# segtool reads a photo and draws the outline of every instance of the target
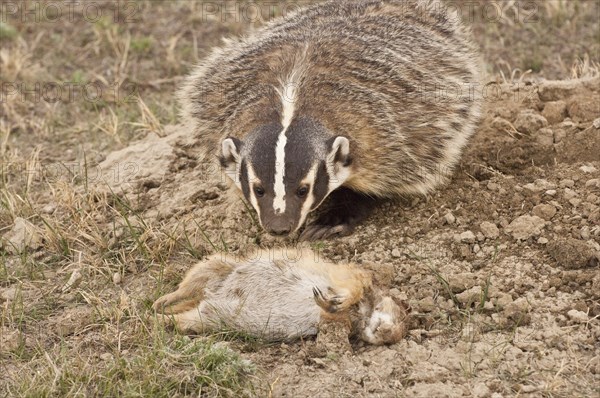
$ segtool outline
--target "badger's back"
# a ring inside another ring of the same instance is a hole
[[[378,196],[427,192],[449,175],[479,116],[479,65],[477,51],[456,14],[445,11],[437,1],[421,0],[398,1],[353,0],[328,2],[304,9],[269,24],[249,37],[231,42],[212,53],[191,75],[180,93],[184,118],[209,152],[217,153],[220,141],[227,136],[242,138],[258,126],[283,120],[286,101],[294,103],[294,116],[310,116],[320,121],[331,133],[349,136],[354,156],[354,174],[344,185],[359,191]]]

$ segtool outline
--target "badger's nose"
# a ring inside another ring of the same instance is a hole
[[[272,228],[268,230],[269,234],[276,236],[282,236],[286,235],[290,233],[291,228],[287,227],[281,227],[277,228]]]
[[[283,236],[289,234],[291,230],[291,225],[287,222],[283,220],[273,220],[275,221],[271,222],[267,229],[268,233],[275,236]]]

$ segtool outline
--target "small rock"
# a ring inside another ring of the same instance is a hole
[[[481,249],[479,245],[477,244],[476,243],[473,247],[473,253],[477,254]]]
[[[567,115],[567,105],[565,101],[560,100],[558,101],[547,102],[543,110],[542,115],[547,119],[550,124],[555,124],[559,123],[564,120]]]
[[[113,355],[110,353],[104,353],[100,355],[100,359],[102,359],[104,361],[109,361],[113,359]]]
[[[559,182],[559,186],[562,188],[571,188],[574,186],[575,182],[571,179],[564,179]]]
[[[485,383],[481,382],[474,385],[472,392],[474,398],[487,398],[491,396],[491,392],[489,388],[487,387]]]
[[[465,291],[456,295],[457,300],[462,304],[466,304],[478,302],[481,300],[481,295],[482,291],[481,286],[476,285]]]
[[[555,129],[554,132],[554,143],[556,144],[561,142],[566,136],[567,135],[565,130],[563,129]]]
[[[596,298],[600,298],[600,288],[600,273],[596,273],[596,276],[593,278],[592,283],[592,292],[598,292],[595,294]],[[600,254],[598,258],[600,262]]]
[[[485,236],[482,232],[479,232],[476,234],[476,238],[478,242],[482,242],[485,241],[486,237]]]
[[[395,248],[394,248],[391,253],[392,257],[397,258],[403,257],[402,256],[402,254],[399,249]]]
[[[567,316],[572,320],[579,323],[584,323],[588,322],[588,316],[585,312],[572,309],[567,312]]]
[[[113,282],[116,286],[117,285],[121,284],[122,280],[122,277],[120,273],[119,272],[115,272],[113,275]]]
[[[49,321],[47,325],[48,331],[52,331],[62,337],[69,336],[84,328],[92,323],[93,313],[92,307],[84,306],[79,306],[77,307],[67,308],[63,309],[63,313],[58,316],[50,316]]]
[[[598,115],[598,105],[600,102],[600,95],[596,94],[584,94],[579,94],[569,98],[568,109],[569,116],[576,121],[593,121]]]
[[[593,121],[593,125],[596,129],[600,129],[600,118],[598,118]]]
[[[553,184],[544,179],[538,179],[531,183],[527,184],[523,186],[524,188],[529,190],[533,192],[539,192],[548,190],[556,188],[555,184]]]
[[[510,294],[501,292],[496,300],[496,305],[503,309],[513,302],[512,296]]]
[[[545,193],[545,195],[550,196],[552,197],[556,195],[557,191],[555,190],[547,190]]]
[[[459,246],[458,250],[461,257],[465,258],[469,257],[469,256],[471,252],[469,246],[470,245],[463,244]]]
[[[492,123],[492,127],[497,130],[503,132],[512,134],[515,130],[513,126],[509,121],[505,119],[500,117],[497,117],[493,119]]]
[[[12,229],[4,235],[3,239],[4,241],[3,246],[10,254],[17,254],[22,253],[25,249],[38,250],[42,245],[42,239],[36,226],[22,218],[16,217]]]
[[[548,239],[544,237],[540,237],[537,242],[539,244],[540,244],[544,245],[548,243],[549,241]]]
[[[514,123],[515,128],[520,132],[524,134],[532,134],[543,128],[548,126],[548,121],[542,116],[530,110],[525,110],[520,112],[516,119]]]
[[[477,281],[475,275],[470,273],[460,273],[456,274],[450,274],[447,279],[448,285],[450,289],[453,293],[459,293],[471,288],[476,285]]]
[[[548,221],[552,219],[556,213],[557,211],[555,207],[549,204],[537,204],[533,209],[533,214],[543,219]]]
[[[568,188],[565,188],[564,191],[564,198],[567,200],[571,199],[577,196],[577,192]]]
[[[595,81],[586,84],[586,82],[579,79],[568,79],[570,80],[552,81],[544,81],[539,84],[538,91],[539,98],[544,102],[557,101],[572,96],[577,93],[586,89],[588,85],[594,85]]]
[[[48,204],[42,208],[42,212],[46,214],[53,214],[56,209],[56,205],[52,204]]]
[[[0,290],[0,301],[5,301],[10,302],[17,298],[19,293],[21,290],[14,286],[12,287],[7,288],[9,289]]]
[[[540,146],[549,148],[553,146],[554,142],[554,135],[553,131],[549,128],[542,128],[536,133],[535,138],[536,141]]]
[[[581,228],[580,235],[583,240],[589,240],[591,236],[590,234],[590,230],[589,226],[585,226]]]
[[[582,172],[587,173],[593,173],[597,172],[597,168],[593,166],[589,165],[584,165],[579,168]]]
[[[539,391],[539,387],[534,385],[520,385],[520,387],[518,390],[520,394],[518,395],[525,394],[531,394],[531,393]]]
[[[560,126],[568,129],[573,128],[577,126],[570,118],[566,118],[561,124],[560,122]]]
[[[571,198],[570,200],[569,198],[569,202],[573,207],[577,207],[581,203],[581,199],[575,198]]]
[[[497,226],[493,223],[487,221],[480,223],[480,229],[484,236],[490,239],[495,239],[499,237],[499,230]]]
[[[585,186],[586,188],[595,187],[600,187],[600,179],[596,178],[595,179],[591,179],[586,182]]]
[[[432,297],[425,297],[425,298],[419,301],[417,305],[418,305],[418,307],[421,312],[431,312],[436,308],[435,303]]]
[[[546,246],[546,250],[551,257],[563,268],[570,269],[581,269],[595,266],[600,258],[600,255],[587,243],[584,241],[568,237],[570,238],[559,238],[555,239]]]
[[[474,243],[476,239],[476,237],[475,235],[471,230],[461,233],[460,238],[461,238],[461,242],[466,243]]]
[[[2,347],[4,353],[9,353],[10,351],[17,350],[19,347],[24,345],[26,341],[26,335],[21,331],[8,328],[9,327],[0,326],[0,347]]]
[[[506,305],[504,311],[504,315],[508,318],[517,321],[524,318],[524,315],[528,313],[529,309],[529,304],[526,298],[521,297]]]
[[[506,232],[510,233],[513,238],[517,240],[526,240],[531,237],[537,235],[541,232],[545,225],[545,220],[537,216],[523,215],[513,220],[506,228]]]
[[[456,220],[455,216],[450,212],[448,212],[444,217],[444,221],[448,224],[454,224]]]
[[[500,188],[499,184],[490,181],[487,185],[487,188],[492,191],[496,191]]]

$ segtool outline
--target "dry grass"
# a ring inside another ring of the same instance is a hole
[[[488,2],[470,2],[462,0],[457,2],[461,6],[463,18],[473,22],[474,31],[480,42],[485,54],[489,73],[494,74],[507,65],[511,65],[511,70],[516,69],[523,71],[530,70],[540,76],[550,79],[564,78],[570,75],[572,65],[588,56],[596,61],[600,55],[600,26],[598,21],[600,16],[600,3],[593,0],[583,0],[579,1],[563,0],[532,1],[526,2],[511,0]]]
[[[155,5],[148,1],[135,2],[136,19],[130,23],[107,17],[91,23],[77,10],[73,20],[29,22],[11,18],[0,26],[3,97],[0,124],[0,235],[8,231],[18,216],[36,225],[44,246],[39,250],[24,250],[15,254],[6,246],[0,252],[0,288],[11,287],[0,301],[0,360],[1,364],[0,395],[19,396],[234,396],[249,394],[262,384],[254,378],[255,367],[226,346],[210,339],[194,340],[165,331],[156,320],[149,304],[172,286],[163,283],[168,261],[177,258],[199,258],[204,254],[202,232],[169,228],[143,221],[125,198],[95,195],[90,188],[96,182],[93,167],[106,153],[150,132],[161,134],[163,124],[175,122],[176,112],[172,93],[185,70],[225,34],[238,32],[242,24],[223,25],[197,19],[198,2],[183,2]],[[51,103],[43,90],[55,84],[63,88],[59,101]],[[115,3],[107,1],[95,3],[105,11],[114,10]],[[181,23],[164,23],[174,18]],[[38,94],[30,91],[41,85]],[[102,93],[95,99],[96,87]]]
[[[135,2],[134,20],[113,19],[115,1],[96,1],[105,16],[96,21],[87,21],[77,7],[73,19],[33,22],[10,17],[0,23],[0,82],[3,88],[0,117],[0,235],[9,231],[18,216],[36,225],[44,247],[15,253],[6,246],[0,250],[0,312],[0,396],[231,396],[256,394],[262,383],[256,377],[256,368],[222,343],[209,338],[192,340],[163,330],[150,308],[152,301],[173,286],[175,273],[213,248],[218,238],[206,236],[200,228],[190,231],[144,220],[126,199],[113,195],[98,196],[91,188],[96,178],[92,168],[110,152],[150,132],[163,135],[163,126],[178,120],[173,95],[178,83],[194,62],[201,58],[225,36],[237,34],[259,23],[241,20],[221,21],[218,15],[202,15],[202,2],[188,1],[155,2],[146,0]],[[518,2],[503,2],[500,25],[475,20],[475,30],[494,73],[504,68],[546,72],[546,76],[570,75],[573,62],[583,59],[572,71],[577,76],[598,72],[598,21],[593,19],[598,3],[583,1],[548,1],[539,8],[540,22],[528,25],[513,17]],[[63,87],[59,102],[48,101],[49,94],[32,94],[37,84],[42,88]],[[565,46],[562,36],[581,38],[580,43]],[[101,88],[101,95],[94,97],[95,88]],[[168,264],[180,263],[181,269]]]

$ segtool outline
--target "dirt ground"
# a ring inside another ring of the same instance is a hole
[[[91,23],[83,17],[51,22],[23,21],[13,16],[1,26],[2,87],[15,82],[31,87],[34,82],[95,82],[106,88],[118,83],[119,91],[104,90],[101,100],[48,101],[4,93],[0,123],[1,184],[0,189],[0,396],[127,396],[426,397],[591,397],[600,394],[600,80],[599,68],[600,4],[596,1],[554,1],[525,6],[511,1],[499,2],[500,18],[481,18],[483,6],[478,4],[470,22],[481,48],[488,73],[484,117],[451,182],[430,196],[383,203],[350,237],[312,244],[313,248],[332,261],[352,261],[377,271],[397,295],[409,303],[414,314],[408,338],[397,344],[377,348],[354,341],[351,353],[315,351],[315,340],[273,345],[249,337],[226,334],[187,337],[162,327],[150,307],[155,299],[174,288],[190,265],[216,251],[236,253],[258,246],[294,245],[294,240],[275,240],[262,232],[240,199],[228,193],[223,175],[212,160],[198,158],[200,145],[178,124],[173,93],[182,75],[223,36],[239,34],[261,23],[243,20],[224,21],[200,2],[136,3],[135,21],[108,18]],[[101,9],[114,11],[114,3],[100,1]]]

